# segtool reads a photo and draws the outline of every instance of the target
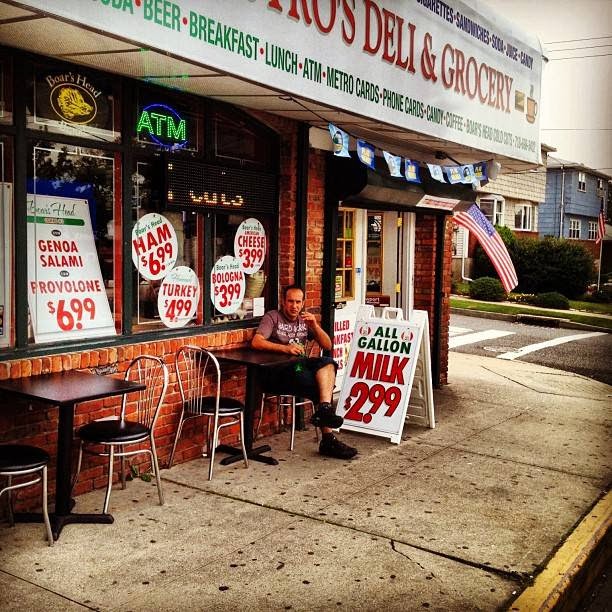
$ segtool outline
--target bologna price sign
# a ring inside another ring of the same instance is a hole
[[[240,260],[232,256],[226,255],[217,260],[211,272],[211,299],[216,310],[223,314],[231,314],[236,312],[242,303],[245,292],[245,275]]]
[[[74,198],[27,194],[28,299],[34,338],[37,343],[112,335],[116,332],[102,276],[93,234],[88,201]]]
[[[166,276],[176,263],[178,248],[177,236],[174,228],[167,218],[157,213],[149,213],[137,220],[132,230],[132,259],[134,264],[141,276],[149,280],[158,280]]]
[[[403,320],[401,310],[392,308],[384,309],[382,318],[374,318],[372,306],[365,306],[360,309],[354,331],[347,365],[337,409],[338,414],[344,417],[344,429],[386,437],[399,444],[407,410],[423,333],[422,324]],[[397,318],[390,318],[391,313]]]

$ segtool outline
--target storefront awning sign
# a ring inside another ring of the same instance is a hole
[[[541,97],[542,49],[537,37],[518,31],[516,27],[480,3],[477,10],[460,0],[434,2],[427,0],[364,0],[360,2],[326,2],[278,0],[203,3],[199,0],[133,2],[129,0],[101,2],[30,0],[20,2],[21,7],[37,9],[70,23],[178,57],[218,71],[254,82],[384,123],[508,157],[538,163],[540,158],[539,132]]]

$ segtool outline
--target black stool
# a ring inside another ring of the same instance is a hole
[[[8,477],[7,486],[0,490],[0,497],[6,492],[8,493],[9,519],[12,527],[14,520],[12,506],[11,491],[17,489],[36,484],[42,480],[42,512],[46,530],[47,538],[50,546],[54,542],[47,507],[47,468],[50,458],[47,452],[39,448],[33,446],[17,444],[0,445],[0,477]],[[12,485],[12,478],[16,476],[32,475],[41,472],[34,479]]]

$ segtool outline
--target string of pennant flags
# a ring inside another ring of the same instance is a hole
[[[489,180],[487,169],[487,160],[471,164],[447,166],[425,163],[432,178],[442,183],[458,184],[458,183],[479,185]],[[395,155],[383,149],[383,155],[388,167],[390,175],[394,177],[402,178],[411,183],[421,183],[421,162]],[[332,142],[334,156],[351,157],[349,150],[349,134],[330,122],[328,126]],[[375,170],[375,147],[364,140],[357,138],[356,145],[357,158],[370,169]]]
[[[494,227],[484,215],[476,204],[472,204],[467,211],[457,211],[452,214],[453,222],[473,233],[491,260],[499,276],[505,291],[509,292],[517,286],[518,278],[511,258],[503,241]],[[433,164],[426,164],[432,178],[439,182],[452,184],[463,183],[477,186],[489,180],[486,160],[472,164],[445,166]],[[411,183],[421,183],[421,162],[395,155],[383,150],[383,154],[391,176],[400,177]],[[342,157],[351,157],[349,150],[349,134],[329,122],[329,130],[333,146],[334,155]],[[371,169],[375,171],[375,147],[363,140],[357,139],[356,148],[358,160]]]

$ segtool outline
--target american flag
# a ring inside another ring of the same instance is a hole
[[[467,210],[455,212],[452,218],[455,223],[474,233],[477,239],[491,260],[499,276],[505,291],[509,292],[518,285],[518,280],[514,266],[503,241],[495,229],[476,204],[472,204]]]
[[[605,217],[603,209],[600,212],[598,219],[598,229],[595,244],[599,244],[602,240],[605,235]]]

